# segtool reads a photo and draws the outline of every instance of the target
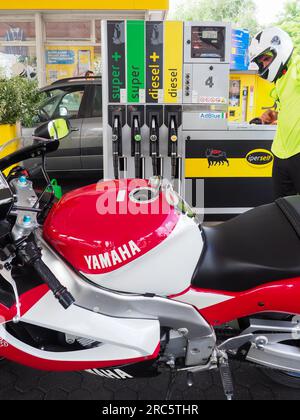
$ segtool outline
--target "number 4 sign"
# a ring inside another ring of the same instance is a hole
[[[214,81],[213,76],[211,76],[206,80],[205,85],[210,87],[211,88],[215,87],[214,86]]]

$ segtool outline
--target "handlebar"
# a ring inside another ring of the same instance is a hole
[[[48,267],[41,259],[36,259],[32,264],[32,265],[42,280],[48,285],[50,289],[53,293],[56,299],[57,299],[64,309],[68,309],[75,301],[75,300],[71,294],[58,280],[52,272]]]
[[[19,250],[18,254],[22,261],[35,269],[35,270],[40,277],[42,281],[48,285],[50,289],[53,293],[55,297],[63,307],[64,309],[68,309],[75,301],[74,297],[71,294],[59,281],[46,264],[42,261],[41,256],[41,250],[36,243],[33,234],[28,240]]]
[[[43,154],[47,154],[53,152],[57,150],[59,146],[59,141],[55,140],[47,143],[46,142],[42,142],[31,145],[16,151],[11,154],[0,159],[0,170],[2,171],[17,163],[33,158],[41,156]]]

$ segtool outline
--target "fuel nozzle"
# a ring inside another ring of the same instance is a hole
[[[140,124],[138,116],[135,116],[133,119],[132,135],[132,139],[134,147],[135,170],[135,177],[137,178],[141,178],[142,166],[142,161],[141,146],[142,138]]]
[[[113,159],[114,175],[115,179],[119,179],[119,158],[121,155],[121,129],[120,118],[119,116],[115,116],[114,118],[112,135],[113,155]]]
[[[177,127],[176,118],[177,117],[173,116],[170,118],[169,133],[169,139],[171,147],[171,159],[172,173],[172,177],[174,180],[177,176],[178,170],[178,132]]]
[[[150,130],[150,155],[152,159],[153,169],[153,175],[156,176],[162,175],[160,174],[159,161],[159,128],[157,118],[154,116],[152,116]]]

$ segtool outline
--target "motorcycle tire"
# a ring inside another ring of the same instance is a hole
[[[293,374],[293,373],[286,372],[269,369],[265,369],[261,368],[261,370],[265,376],[266,376],[274,382],[289,388],[296,389],[300,389],[300,374],[298,373]]]

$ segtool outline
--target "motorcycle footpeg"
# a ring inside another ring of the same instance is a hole
[[[219,364],[219,368],[223,387],[225,395],[228,401],[229,401],[233,400],[234,396],[234,390],[232,377],[227,355],[226,356],[222,356],[222,357]]]

